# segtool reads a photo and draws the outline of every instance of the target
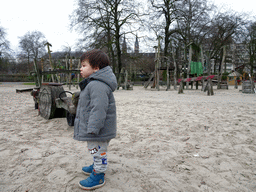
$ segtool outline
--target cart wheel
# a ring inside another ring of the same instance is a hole
[[[49,119],[51,115],[52,104],[51,89],[47,86],[42,86],[42,88],[40,88],[39,99],[39,112],[42,117],[46,119]]]
[[[72,114],[67,111],[66,112],[66,116],[68,125],[70,126],[74,126],[75,117],[76,116]]]
[[[50,119],[56,117],[63,117],[63,112],[65,112],[65,110],[61,109],[57,109],[56,106],[55,99],[58,98],[59,94],[64,91],[63,87],[61,86],[43,86],[40,88],[39,97],[39,104],[38,109],[39,107],[39,113],[42,117],[46,119]]]

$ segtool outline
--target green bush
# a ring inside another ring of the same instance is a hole
[[[31,81],[35,80],[26,74],[16,74],[12,75],[6,74],[1,74],[0,77],[0,81],[9,82],[33,82]]]
[[[225,75],[223,75],[222,78],[223,81],[226,81],[227,80],[227,76]]]

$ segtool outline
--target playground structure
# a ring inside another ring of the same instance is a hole
[[[134,83],[129,80],[128,79],[128,72],[124,67],[123,69],[122,67],[121,72],[119,75],[118,82],[117,91],[121,86],[123,90],[133,90],[133,85]]]
[[[215,76],[216,75],[212,75],[208,76],[202,76],[191,78],[183,79],[179,79],[178,82],[180,86],[179,87],[178,94],[183,93],[184,85],[183,83],[190,83],[191,85],[191,89],[193,89],[193,85],[195,81],[196,85],[196,89],[198,89],[199,82],[201,82],[202,87],[201,90],[205,92],[208,91],[208,95],[213,95],[213,79]],[[224,88],[228,89],[228,85],[226,84],[221,84],[221,87]]]
[[[57,117],[66,117],[68,125],[73,126],[75,118],[76,113],[76,109],[80,92],[76,92],[72,93],[69,91],[65,91],[63,87],[64,85],[63,80],[71,91],[71,83],[78,89],[78,85],[80,81],[80,71],[79,69],[81,64],[79,59],[77,70],[72,69],[72,59],[70,59],[70,65],[69,69],[63,70],[64,69],[58,70],[54,69],[52,63],[51,51],[50,48],[51,44],[47,42],[46,45],[48,49],[50,69],[49,71],[44,71],[44,61],[45,60],[41,59],[41,65],[42,69],[39,72],[36,60],[34,60],[34,72],[30,73],[35,76],[36,87],[32,90],[31,94],[33,97],[35,104],[35,109],[38,109],[39,115],[46,119],[49,119]],[[133,90],[133,85],[128,79],[128,73],[126,69],[122,69],[119,78],[118,88],[121,87],[125,90]],[[78,77],[76,82],[72,81],[72,79],[75,80],[74,76]],[[48,76],[47,81],[51,82],[44,82],[46,76]],[[67,63],[68,61],[66,56],[66,66],[68,66]],[[73,96],[72,97],[68,96],[67,93]]]
[[[68,59],[67,55],[65,60],[66,64],[66,69],[55,69],[53,65],[50,47],[52,45],[48,42],[44,45],[46,45],[48,49],[49,59],[49,64],[50,66],[46,72],[44,69],[47,62],[47,61],[42,58],[40,63],[41,65],[41,70],[38,69],[37,61],[35,59],[34,62],[34,71],[30,73],[35,77],[36,86],[40,87],[42,83],[46,82],[44,81],[55,83],[55,82],[59,83],[63,83],[69,86],[69,89],[71,89],[71,84],[78,84],[80,80],[80,71],[79,69],[81,64],[79,59],[77,69],[73,69],[73,60],[72,58]],[[74,77],[77,77],[77,82],[74,82]],[[69,64],[68,66],[68,62],[69,60]]]
[[[153,85],[150,87],[152,88],[156,88],[159,92],[160,88],[160,74],[161,72],[166,70],[167,72],[167,87],[166,91],[170,89],[170,71],[174,70],[170,68],[170,59],[167,57],[161,57],[160,54],[160,36],[158,39],[158,46],[153,47],[155,48],[155,69],[154,71],[149,78],[149,79],[144,85],[145,90],[150,84],[153,79]],[[175,65],[174,72],[174,82],[177,82],[176,81],[176,74],[177,68],[176,63],[174,58],[174,67]],[[163,58],[166,62],[166,66],[165,67],[161,67],[161,62]],[[176,90],[176,85],[175,88]],[[173,83],[175,84],[177,83]]]
[[[191,89],[193,89],[193,85],[195,84],[197,90],[199,85],[203,86],[202,87],[201,91],[207,92],[207,95],[214,95],[213,89],[213,85],[217,85],[217,89],[228,89],[229,85],[228,80],[224,80],[222,77],[223,69],[216,75],[211,75],[209,68],[208,76],[203,75],[203,67],[202,63],[204,63],[203,55],[202,50],[202,45],[201,48],[201,62],[195,62],[191,61],[192,55],[192,48],[191,43],[187,46],[190,46],[189,55],[189,64],[187,70],[188,74],[189,73],[187,78],[179,79],[178,82],[176,78],[177,70],[177,65],[175,59],[175,55],[174,51],[172,51],[174,71],[173,72],[173,76],[171,76],[173,69],[170,69],[170,58],[166,57],[160,56],[160,43],[158,43],[158,47],[155,47],[156,50],[155,55],[156,55],[155,62],[155,70],[151,75],[148,81],[144,84],[144,88],[147,88],[153,79],[153,86],[150,88],[155,88],[159,91],[160,90],[159,85],[161,85],[159,78],[161,71],[166,70],[167,72],[167,81],[166,83],[167,87],[166,91],[170,89],[170,85],[173,84],[176,91],[177,89],[176,85],[179,85],[178,93],[183,93],[184,88],[186,84],[186,89],[189,89],[189,85],[191,85]],[[238,78],[234,79],[235,88],[237,89],[240,82],[244,83],[243,84],[242,93],[252,93],[256,92],[254,83],[250,76],[250,81],[246,82],[247,81],[242,81]],[[164,58],[167,62],[166,63],[166,67],[161,67],[161,62]],[[198,75],[196,78],[194,74]],[[170,76],[172,80],[170,82]],[[229,76],[232,77],[232,75]]]
[[[79,72],[79,70],[64,70],[58,71],[52,70],[54,71],[48,71],[36,72],[35,76],[37,81],[36,83],[37,87],[32,90],[31,94],[33,97],[35,104],[35,109],[38,109],[39,115],[46,119],[49,119],[57,117],[66,117],[68,125],[73,126],[76,112],[76,103],[78,102],[79,92],[72,93],[68,91],[64,91],[63,85],[60,81],[58,74],[68,74],[69,78],[69,83],[66,84],[71,90],[71,74]],[[51,75],[52,82],[43,82],[44,75]],[[68,97],[66,93],[70,93],[73,97]],[[56,79],[59,82],[55,82]],[[78,79],[79,81],[79,74]]]
[[[45,60],[41,59],[41,64],[42,70],[39,72],[36,60],[34,60],[34,67],[35,71],[31,73],[35,77],[36,87],[32,90],[31,94],[33,97],[35,104],[35,109],[38,109],[39,115],[46,119],[49,119],[57,117],[66,117],[68,125],[73,126],[76,112],[76,109],[80,92],[72,93],[64,90],[63,85],[64,85],[61,81],[62,79],[66,79],[66,83],[70,91],[71,87],[71,84],[74,84],[72,80],[74,75],[77,74],[77,89],[80,78],[80,70],[54,70],[52,63],[51,53],[50,48],[51,44],[47,42],[45,45],[47,46],[49,55],[49,62],[51,67],[49,71],[44,71],[44,61]],[[44,76],[50,76],[50,82],[44,82]],[[70,61],[70,69],[72,69],[72,58]],[[67,93],[71,94],[73,96],[68,98]],[[80,61],[78,66],[80,68]]]
[[[45,45],[47,46],[49,55],[49,62],[51,67],[49,71],[44,71],[44,61],[45,60],[41,59],[41,65],[42,69],[41,72],[38,68],[36,60],[34,60],[34,67],[35,71],[30,74],[34,75],[37,87],[32,90],[31,94],[33,97],[35,104],[35,108],[38,109],[40,115],[46,119],[50,119],[56,117],[66,117],[68,125],[73,126],[76,113],[76,109],[79,96],[80,92],[72,93],[64,90],[62,81],[64,80],[70,91],[72,83],[75,86],[76,83],[78,89],[78,84],[80,81],[80,70],[72,70],[72,59],[70,59],[70,65],[69,69],[63,70],[54,70],[52,63],[51,53],[50,48],[51,44],[47,42]],[[205,92],[208,91],[208,95],[213,95],[213,83],[218,83],[215,75],[192,77],[176,80],[177,66],[175,60],[173,53],[174,69],[173,81],[174,89],[177,90],[176,85],[179,84],[178,93],[182,93],[185,85],[187,90],[190,83],[192,90],[195,83],[197,90],[199,85],[199,81],[203,88],[201,90]],[[160,56],[160,39],[159,42],[158,47],[155,47],[156,52],[155,65],[155,71],[151,75],[148,81],[143,85],[146,89],[154,78],[152,89],[153,88],[156,88],[159,92],[160,88],[160,72],[166,70],[167,72],[167,87],[166,91],[170,89],[170,73],[173,69],[170,68],[170,58]],[[128,80],[129,75],[126,69],[122,68],[118,80],[118,85],[117,90],[121,87],[125,90],[133,90],[133,83]],[[250,77],[250,81],[244,81],[242,93],[255,93],[255,86]],[[217,85],[222,89],[228,89],[228,85],[227,82],[222,82]],[[50,82],[44,82],[45,76],[50,76]],[[162,67],[161,63],[164,59],[166,63],[166,67]],[[74,76],[77,76],[77,81],[75,84],[72,80]],[[73,96],[68,98],[67,93],[71,94]],[[78,69],[80,66],[80,60],[79,62]],[[66,67],[67,65],[67,57],[66,59]],[[23,90],[15,90],[21,92]]]
[[[242,86],[242,93],[256,93],[255,85],[253,80],[252,79],[250,73],[249,76],[250,80],[247,80],[243,81]]]

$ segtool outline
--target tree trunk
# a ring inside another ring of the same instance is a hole
[[[174,89],[177,90],[177,66],[175,58],[174,49],[173,47],[172,50],[173,48],[172,53],[174,65],[175,69],[174,67]]]
[[[218,89],[222,88],[220,86],[222,78],[223,71],[224,61],[225,63],[226,51],[226,46],[224,46],[223,49],[223,54],[222,61],[220,67],[219,73],[218,76],[218,80],[217,89]]]
[[[214,95],[212,83],[212,80],[209,78],[208,77],[207,84],[205,87],[205,91],[207,88],[208,92],[207,95],[209,96]],[[206,57],[207,65],[208,76],[210,76],[211,72],[211,68],[210,57],[209,55]]]
[[[233,88],[238,89],[238,85],[237,78],[235,80],[235,87]]]
[[[207,91],[208,89],[207,95],[209,96],[214,95],[213,88],[212,80],[209,78],[208,81],[208,87]]]
[[[166,91],[168,91],[170,88],[170,79],[169,68],[169,64],[167,59],[167,87]]]
[[[69,90],[71,90],[72,76],[72,72],[69,72]],[[70,59],[70,70],[72,70],[72,56]]]
[[[181,80],[179,84],[179,89],[178,94],[184,93],[183,92],[183,81]]]
[[[187,72],[187,78],[189,78],[190,71],[190,67],[192,59],[192,46],[190,43],[189,54],[189,58]],[[187,90],[189,86],[189,82],[187,80],[186,84],[186,88]]]
[[[30,74],[30,68],[29,59],[29,55],[28,57],[28,74]]]
[[[157,68],[156,75],[157,73],[156,87],[158,91],[160,90],[159,85],[159,75],[160,61],[160,51],[161,47],[160,42],[160,37],[158,37],[158,46],[157,61]]]
[[[41,84],[40,77],[37,64],[36,59],[34,59],[34,68],[36,75],[36,86],[39,87],[37,86],[41,87]]]
[[[157,69],[158,71],[157,67],[157,63],[155,63],[155,64],[154,79],[153,84],[151,88],[155,88],[157,83]],[[157,62],[158,56],[158,50],[156,46],[154,47],[155,49],[155,62]]]
[[[204,61],[203,50],[202,45],[200,45],[201,55],[201,59],[203,71],[204,74]]]

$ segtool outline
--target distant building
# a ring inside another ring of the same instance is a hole
[[[136,37],[134,48],[134,53],[137,54],[139,53],[139,44],[137,34]]]
[[[122,53],[127,53],[127,45],[125,35],[124,36],[124,37],[122,45]]]

